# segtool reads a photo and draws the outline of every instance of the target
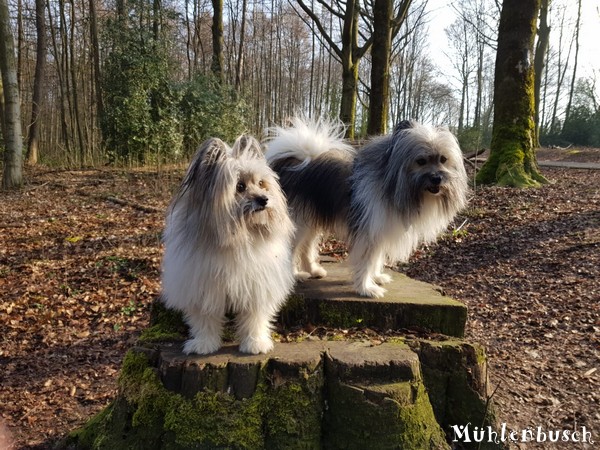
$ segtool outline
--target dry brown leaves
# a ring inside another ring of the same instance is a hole
[[[148,322],[148,307],[159,291],[160,239],[164,210],[182,172],[103,171],[51,172],[38,170],[28,176],[29,183],[21,193],[1,193],[0,216],[0,447],[5,423],[16,443],[15,448],[49,448],[53,442],[103,408],[115,394],[118,372],[123,355]],[[555,183],[539,189],[521,191],[497,188],[479,189],[463,217],[467,222],[459,232],[447,234],[438,244],[421,250],[404,269],[411,276],[443,286],[448,294],[466,302],[470,310],[468,337],[487,345],[493,381],[500,386],[496,395],[503,410],[501,419],[518,428],[534,425],[571,428],[586,424],[600,442],[600,309],[599,270],[600,222],[600,171],[546,170]],[[331,241],[324,250],[337,257],[340,253],[339,243]],[[124,201],[120,204],[110,200],[111,196]]]

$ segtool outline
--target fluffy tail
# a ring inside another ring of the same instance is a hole
[[[345,127],[341,122],[330,121],[323,118],[315,119],[306,119],[299,117],[290,118],[291,126],[287,127],[272,127],[267,130],[266,150],[265,155],[270,165],[282,159],[293,158],[302,161],[302,165],[306,165],[313,159],[325,152],[332,150],[354,153],[353,147],[344,141]]]

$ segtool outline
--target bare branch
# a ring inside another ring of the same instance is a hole
[[[342,51],[334,41],[323,26],[318,17],[304,2],[303,0],[296,0],[298,4],[303,10],[312,20],[317,27],[323,37],[327,42],[333,51],[337,54],[340,59],[342,58]],[[289,2],[293,9],[298,12],[290,0]]]

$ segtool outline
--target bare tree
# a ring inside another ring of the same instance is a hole
[[[26,159],[28,164],[33,165],[37,164],[38,159],[40,127],[40,113],[43,96],[45,72],[47,49],[45,12],[45,0],[35,0],[36,12],[36,28],[37,32],[36,57],[36,64],[33,91],[32,101],[31,122],[29,127],[28,140],[28,145]]]
[[[4,189],[11,189],[18,188],[23,184],[22,165],[22,135],[19,90],[15,57],[15,46],[10,24],[8,5],[6,0],[0,0],[0,70],[2,77],[4,104],[4,128],[3,126],[5,147],[4,154],[4,164],[2,185]]]
[[[212,37],[213,54],[212,59],[211,68],[212,72],[220,82],[224,82],[224,66],[223,43],[223,0],[211,0],[213,8]]]
[[[549,45],[550,29],[548,22],[548,15],[550,0],[541,0],[540,14],[539,19],[539,25],[537,31],[538,38],[535,50],[534,61],[534,74],[535,72],[534,87],[535,115],[535,146],[539,147],[540,123],[541,89],[543,75],[546,63],[546,57]]]
[[[241,22],[240,27],[240,35],[235,75],[235,86],[238,91],[241,89],[243,74],[244,49],[244,45],[246,24],[247,0],[242,0]]]
[[[575,90],[575,86],[576,80],[578,63],[579,51],[579,42],[581,22],[581,0],[578,0],[578,10],[575,28],[575,34],[574,38],[575,42],[575,51],[573,65],[573,70],[571,79],[571,83],[569,93],[568,101],[565,113],[565,123],[569,120],[570,115],[572,106],[573,96]]]
[[[316,1],[331,14],[341,20],[342,24],[341,37],[341,44],[336,43],[331,34],[323,25],[321,20],[315,12],[302,0],[297,0],[298,4],[310,18],[318,30],[323,39],[328,43],[330,49],[337,57],[341,64],[342,72],[342,89],[340,107],[340,118],[347,126],[346,135],[350,138],[354,137],[356,114],[356,106],[359,62],[372,45],[372,37],[369,37],[361,47],[358,42],[359,34],[359,27],[360,5],[358,0],[346,0],[345,8],[341,9],[342,2],[337,3],[340,9],[334,9],[329,2],[322,0]]]

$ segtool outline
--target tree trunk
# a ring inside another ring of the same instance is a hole
[[[4,142],[5,146],[4,155],[3,179],[2,183],[3,189],[12,189],[21,187],[23,182],[22,171],[22,134],[20,114],[20,103],[14,42],[10,24],[8,5],[6,0],[0,0],[0,70],[2,78],[4,101]]]
[[[367,135],[386,134],[389,105],[389,83],[390,61],[392,49],[391,44],[392,38],[399,30],[407,15],[412,0],[402,0],[399,9],[398,15],[394,18],[394,0],[375,0],[373,7],[373,29],[371,53],[372,57],[370,94],[369,99],[369,118],[367,128]]]
[[[393,13],[393,0],[375,0],[373,8],[373,44],[371,50],[372,59],[371,74],[371,81],[369,101],[369,119],[367,127],[367,135],[378,135],[385,134],[387,122],[387,114],[389,106],[389,71],[391,47],[391,36],[392,26],[391,21]]]
[[[579,40],[581,21],[581,0],[578,0],[578,12],[576,24],[575,41],[575,52],[573,65],[573,69],[570,88],[569,93],[568,102],[565,113],[565,122],[566,124],[569,120],[572,107],[572,102],[575,88],[577,69],[578,65],[579,47]]]
[[[340,107],[340,120],[347,125],[346,137],[350,139],[354,138],[355,126],[358,77],[359,59],[355,58],[355,50],[358,40],[358,28],[359,6],[357,0],[347,0],[343,23],[342,38],[341,60],[342,68],[342,93]]]
[[[211,69],[213,74],[221,84],[224,80],[223,68],[224,64],[223,45],[223,35],[224,31],[223,26],[223,0],[211,0],[213,7],[212,36],[212,41],[213,51]]]
[[[90,20],[90,29],[92,49],[92,55],[94,71],[94,75],[93,80],[96,99],[96,114],[99,132],[101,132],[100,121],[104,113],[104,109],[102,93],[101,80],[100,57],[100,50],[98,36],[96,6],[96,0],[89,0]],[[100,140],[102,143],[102,138],[100,135]]]
[[[47,47],[45,13],[45,0],[36,0],[36,29],[37,33],[36,54],[36,64],[33,91],[32,102],[31,123],[29,129],[29,136],[26,161],[30,165],[34,165],[38,163],[40,125],[39,118],[43,96]]]
[[[538,32],[538,39],[535,51],[534,62],[534,69],[535,75],[534,84],[535,106],[535,139],[534,146],[539,147],[539,143],[540,127],[541,123],[540,119],[541,91],[542,78],[544,71],[546,61],[545,60],[549,44],[550,29],[548,25],[548,16],[549,0],[541,0],[541,5]]]
[[[236,66],[235,87],[237,91],[240,91],[242,82],[243,74],[244,49],[245,33],[246,20],[247,6],[247,0],[243,0],[242,5],[241,17],[240,34],[240,38],[237,57]]]
[[[69,71],[72,91],[72,102],[71,119],[74,123],[73,126],[77,135],[80,167],[83,167],[86,163],[86,144],[83,132],[82,123],[82,115],[80,112],[79,91],[76,67],[75,52],[75,15],[74,4],[70,4],[70,41],[68,45],[68,49],[67,70]]]
[[[490,156],[477,176],[478,182],[517,187],[536,186],[547,181],[539,172],[534,151],[535,124],[534,91],[534,70],[531,61],[537,20],[540,4],[539,0],[504,0],[500,18],[494,82],[494,121]]]

